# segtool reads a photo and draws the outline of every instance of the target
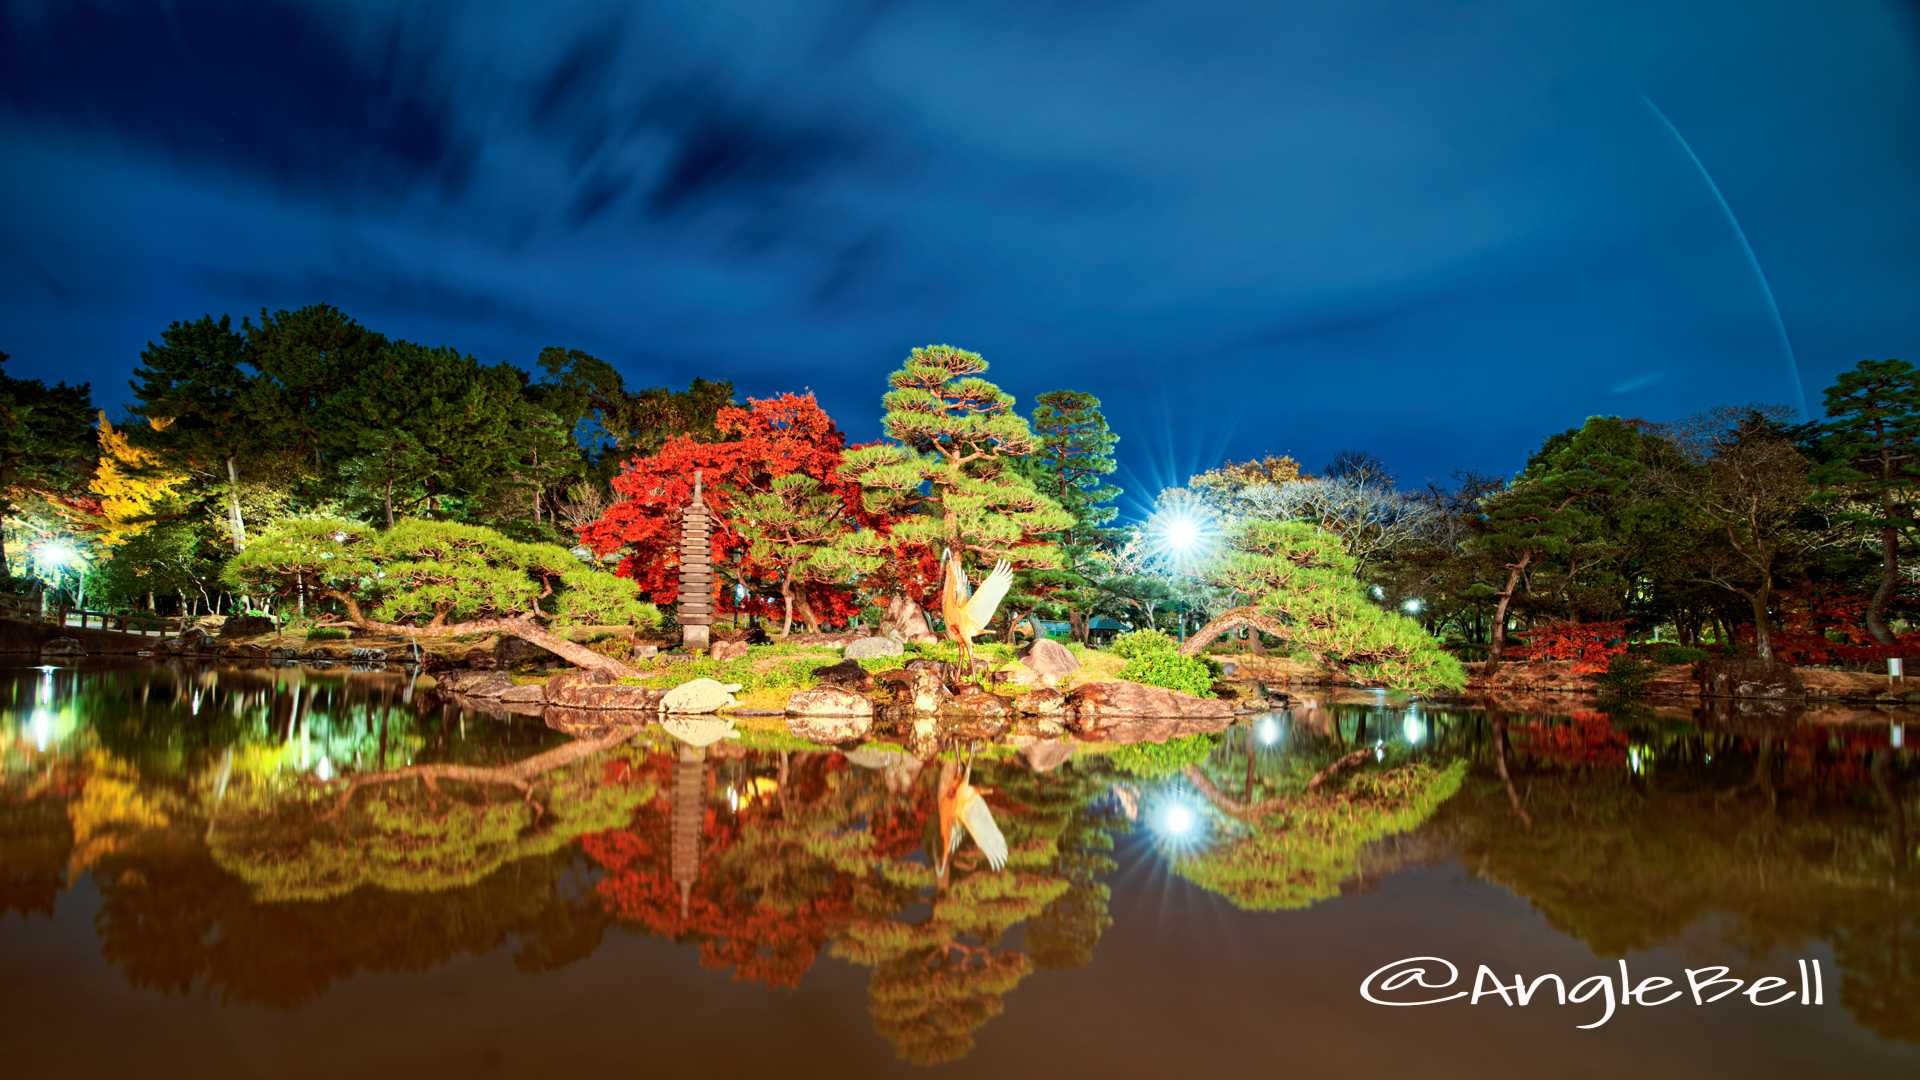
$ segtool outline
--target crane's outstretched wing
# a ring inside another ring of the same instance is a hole
[[[976,793],[970,791],[972,798],[967,799],[961,815],[961,820],[976,843],[987,857],[990,867],[996,871],[1004,868],[1008,859],[1008,844],[993,819],[989,807]]]
[[[1010,564],[1004,559],[998,562],[992,572],[983,581],[967,603],[968,614],[976,626],[985,627],[991,620],[995,611],[1010,589],[1014,576]]]

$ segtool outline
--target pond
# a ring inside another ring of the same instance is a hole
[[[964,744],[923,762],[884,744],[834,750],[765,731],[717,741],[684,726],[555,730],[539,715],[468,711],[390,670],[184,666],[21,668],[0,673],[0,1025],[8,1075],[403,1076],[615,1070],[621,1075],[951,1076],[1182,1076],[1229,1070],[1257,1076],[1920,1076],[1920,917],[1914,910],[1919,770],[1898,713],[1838,726],[1787,716],[1687,716],[1638,708],[1530,715],[1348,692],[1241,719],[1225,732],[1136,745],[972,745],[970,777],[1010,849],[998,870],[966,839],[940,871],[939,789],[968,768]]]

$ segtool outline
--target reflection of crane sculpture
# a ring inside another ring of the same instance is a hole
[[[971,646],[973,637],[982,631],[1009,590],[1013,580],[1013,573],[1009,563],[1003,558],[982,582],[978,590],[972,590],[956,554],[949,548],[946,553],[947,571],[941,595],[942,615],[948,633],[956,638],[963,668],[970,679],[972,672]]]
[[[987,857],[990,867],[995,870],[1003,869],[1008,859],[1008,845],[992,817],[991,811],[978,791],[970,783],[972,757],[971,752],[963,772],[957,761],[943,764],[938,804],[942,849],[938,875],[944,880],[952,856],[960,841],[963,827]]]

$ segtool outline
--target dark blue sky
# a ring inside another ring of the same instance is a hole
[[[914,344],[948,343],[980,351],[1022,404],[1049,388],[1085,389],[1105,399],[1133,496],[1232,457],[1287,451],[1314,468],[1342,447],[1372,450],[1413,483],[1461,467],[1511,472],[1544,435],[1598,412],[1667,419],[1723,402],[1813,403],[1834,374],[1864,357],[1920,358],[1920,5],[1872,0],[1307,2],[685,3],[292,4],[281,0],[59,3],[10,0],[0,36],[0,344],[15,375],[91,380],[102,403],[118,404],[140,348],[174,319],[332,301],[378,331],[529,366],[543,344],[586,348],[645,386],[727,376],[753,396],[810,386],[856,439],[875,438],[884,376]]]

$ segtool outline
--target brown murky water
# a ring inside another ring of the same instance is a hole
[[[884,746],[841,752],[768,735],[716,740],[696,724],[574,739],[533,717],[462,712],[387,672],[137,667],[0,672],[0,1046],[7,1076],[405,1076],[518,1074],[866,1076],[939,1072],[996,1076],[1255,1076],[1920,1076],[1920,917],[1914,909],[1920,767],[1893,719],[1838,727],[1790,717],[1665,718],[1644,712],[1506,715],[1385,698],[1374,704],[1309,703],[1208,735],[1137,747],[977,746],[971,776],[1010,850],[1000,871],[964,840],[941,876],[938,792],[957,755],[922,763]],[[1304,791],[1310,777],[1343,758],[1364,763]]]

